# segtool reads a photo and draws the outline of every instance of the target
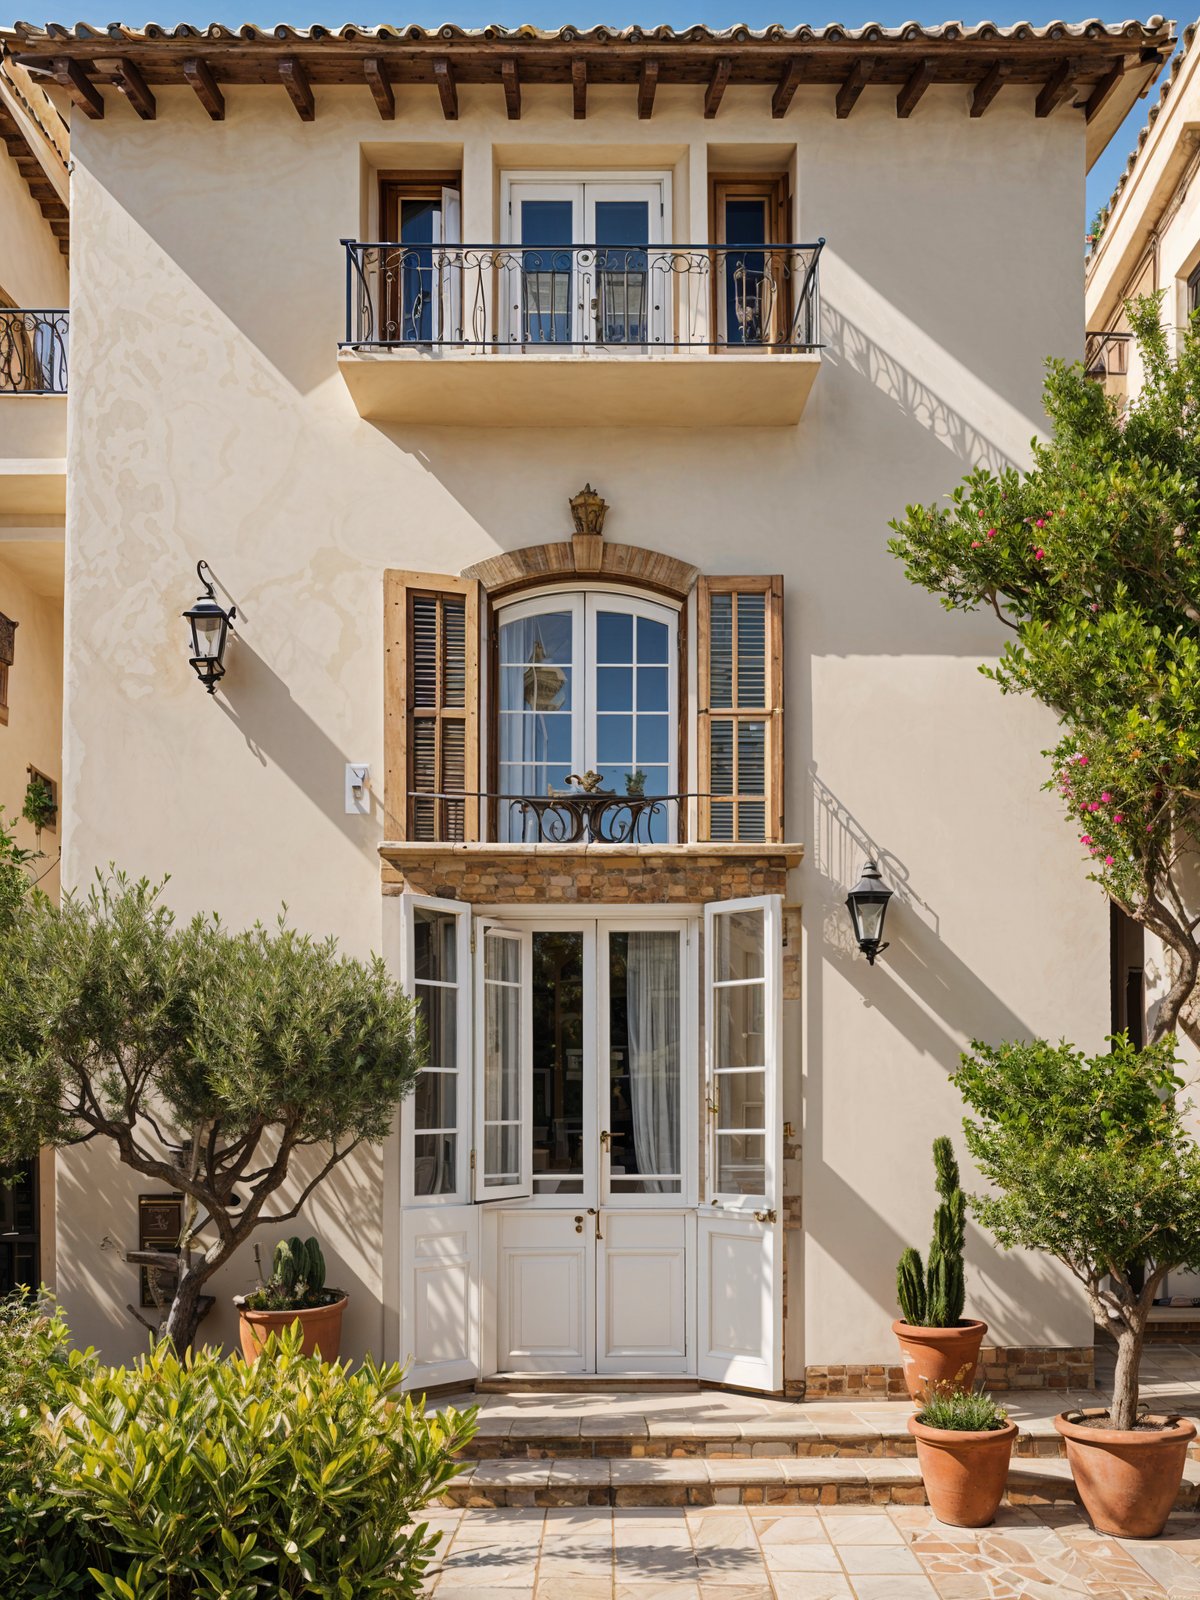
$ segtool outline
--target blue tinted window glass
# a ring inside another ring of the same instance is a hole
[[[637,620],[637,639],[638,661],[642,664],[668,663],[668,625],[641,616]]]
[[[572,659],[572,614],[568,612],[542,614],[503,624],[500,630],[500,658],[503,665],[555,663],[570,663]]]
[[[440,202],[429,199],[402,199],[400,204],[399,241],[407,248],[399,253],[399,304],[396,308],[399,326],[391,331],[393,337],[412,342],[430,342],[433,337],[433,317],[435,294],[433,251],[430,247],[434,236],[434,220],[441,212]]]
[[[726,327],[724,332],[729,343],[741,345],[761,344],[766,336],[770,305],[770,291],[766,279],[766,255],[762,249],[735,249],[725,250]],[[725,208],[725,235],[727,244],[733,246],[764,246],[768,243],[766,203],[758,199],[728,199]]]
[[[597,661],[601,663],[630,664],[633,660],[633,617],[628,613],[600,611],[597,616],[596,632],[597,644]]]
[[[726,201],[725,220],[725,241],[731,245],[763,245],[768,243],[766,224],[766,208],[763,200],[748,198],[741,199],[731,198]]]
[[[601,763],[630,762],[633,756],[633,719],[631,715],[600,715],[597,720],[597,755]]]
[[[633,708],[633,669],[624,667],[597,667],[596,675],[597,711],[627,711]]]
[[[570,200],[527,200],[521,201],[521,237],[523,245],[569,246],[575,242],[572,237],[573,205]]]
[[[638,711],[668,711],[668,676],[666,668],[660,667],[638,668],[637,707]]]
[[[644,766],[647,762],[664,763],[668,761],[669,732],[669,720],[666,716],[642,714],[637,717],[637,761]]]
[[[649,204],[645,201],[597,201],[595,208],[596,245],[647,245],[649,241]]]
[[[400,210],[400,243],[416,245],[433,243],[433,218],[441,213],[441,203],[430,199],[418,200],[402,200]]]

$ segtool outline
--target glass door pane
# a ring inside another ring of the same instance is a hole
[[[522,193],[528,186],[513,186],[513,203],[518,242],[523,246],[520,259],[519,342],[530,344],[568,344],[578,337],[575,328],[575,263],[573,247],[578,241],[578,204],[575,191],[564,186],[539,196]]]
[[[675,764],[677,675],[676,654],[678,618],[666,608],[600,595],[589,595],[588,600],[589,657],[592,664],[588,745],[583,756],[586,765],[602,774],[602,790],[637,801],[672,795],[675,791]],[[611,826],[626,829],[638,843],[666,843],[676,837],[676,802],[615,810]]]
[[[722,338],[730,345],[757,346],[770,342],[774,307],[774,289],[772,275],[767,271],[768,255],[765,247],[771,243],[767,199],[758,197],[726,198],[723,203],[723,243],[731,247],[723,251],[723,270],[721,275],[724,303]]]
[[[405,1138],[404,1191],[408,1200],[425,1201],[469,1200],[467,1161],[471,1121],[469,1055],[471,986],[469,982],[470,907],[454,902],[405,894],[401,896],[404,936],[402,948],[402,979],[406,990],[414,997],[427,1037],[427,1061],[410,1099],[404,1102],[401,1115]]]
[[[650,201],[633,199],[594,199],[591,206],[596,254],[596,340],[606,344],[645,344],[649,338],[649,257],[646,247],[650,241]]]
[[[634,930],[611,932],[608,937],[608,1071],[607,1105],[601,1114],[610,1133],[608,1187],[611,1196],[682,1193],[681,1012],[681,935],[676,931]]]
[[[476,1199],[483,1200],[530,1194],[529,1058],[526,1020],[530,990],[524,980],[528,941],[520,933],[484,925],[481,943],[478,1114]]]
[[[507,841],[538,839],[537,817],[521,810],[520,797],[546,797],[554,791],[566,791],[568,774],[584,770],[581,738],[582,716],[577,701],[575,652],[582,632],[575,624],[582,605],[571,599],[554,611],[518,608],[499,627],[499,718],[500,838]]]
[[[401,199],[399,204],[400,242],[403,247],[400,257],[398,339],[407,342],[430,342],[438,335],[435,323],[436,293],[434,247],[441,239],[441,202],[430,198],[420,199]]]
[[[594,941],[583,929],[532,932],[532,1047],[533,1193],[582,1196],[594,1189],[594,1076],[593,1052],[594,982],[592,972]]]

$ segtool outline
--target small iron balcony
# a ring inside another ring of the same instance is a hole
[[[563,792],[554,789],[547,795],[448,792],[409,791],[409,839],[445,843],[462,842],[479,821],[484,836],[499,844],[582,845],[674,845],[684,842],[685,835],[694,829],[705,842],[728,844],[762,844],[763,797],[693,793],[632,795],[600,790]],[[753,814],[759,822],[757,836],[746,837],[746,818]]]
[[[821,344],[819,266],[824,242],[753,247],[728,245],[634,246],[411,245],[346,240],[345,333],[338,361],[362,416],[377,420],[476,425],[781,426],[797,422],[819,366]]]
[[[37,310],[0,308],[0,394],[65,395],[67,391],[68,315],[67,310]]]

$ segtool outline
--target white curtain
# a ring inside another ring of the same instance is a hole
[[[634,1141],[639,1174],[680,1174],[680,1047],[679,936],[669,932],[630,932],[628,938],[626,973],[628,1040]],[[648,1177],[643,1185],[646,1193],[678,1192],[678,1182],[667,1184]]]

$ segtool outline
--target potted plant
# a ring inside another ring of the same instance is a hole
[[[293,1236],[278,1243],[274,1252],[271,1277],[265,1284],[261,1278],[261,1259],[256,1245],[255,1255],[260,1274],[260,1288],[246,1296],[234,1297],[239,1315],[239,1336],[244,1359],[255,1361],[271,1335],[298,1323],[302,1339],[301,1353],[332,1361],[338,1359],[342,1318],[349,1297],[341,1291],[325,1288],[325,1263],[321,1246],[314,1236],[305,1241]]]
[[[1005,1490],[1012,1447],[1020,1430],[988,1394],[971,1390],[933,1390],[929,1393],[921,1409],[909,1419],[908,1429],[916,1441],[917,1458],[931,1507],[939,1521],[961,1527],[982,1527],[992,1523]]]
[[[941,1199],[934,1216],[934,1229],[926,1266],[917,1250],[911,1247],[902,1252],[897,1271],[897,1296],[903,1317],[892,1325],[900,1345],[905,1382],[911,1398],[919,1404],[933,1391],[969,1390],[974,1382],[980,1348],[987,1325],[983,1321],[964,1320],[965,1288],[963,1256],[965,1233],[965,1199],[960,1184],[959,1171],[948,1136],[941,1136],[932,1143],[936,1186]]]
[[[645,771],[640,768],[632,772],[628,772],[624,775],[626,793],[627,797],[637,799],[644,798],[647,778]]]
[[[1139,1051],[1123,1033],[1110,1039],[1111,1051],[1089,1058],[1066,1043],[1011,1043],[992,1048],[975,1041],[954,1079],[974,1117],[964,1123],[969,1150],[996,1192],[971,1199],[972,1211],[1005,1248],[1039,1249],[1058,1258],[1084,1286],[1096,1318],[1110,1328],[1118,1345],[1113,1390],[1107,1411],[1066,1411],[1056,1419],[1083,1505],[1096,1529],[1123,1537],[1152,1537],[1161,1531],[1178,1492],[1195,1424],[1179,1417],[1147,1415],[1138,1406],[1139,1368],[1149,1313],[1168,1270],[1200,1265],[1200,1150],[1184,1122],[1189,1106],[1180,1103],[1174,1036],[1169,1035]]]

